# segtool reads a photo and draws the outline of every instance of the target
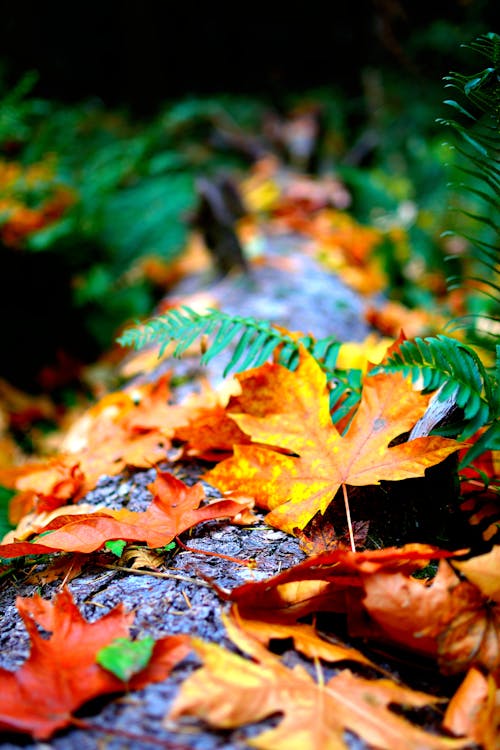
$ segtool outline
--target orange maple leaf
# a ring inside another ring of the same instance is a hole
[[[314,625],[302,623],[294,623],[280,622],[278,617],[270,615],[269,619],[255,619],[248,614],[245,618],[241,614],[236,604],[230,609],[230,615],[240,629],[267,647],[272,639],[292,639],[296,649],[311,659],[321,659],[327,662],[353,661],[368,666],[377,671],[384,671],[370,660],[357,649],[346,645],[337,640],[330,639],[326,640],[319,635]],[[228,628],[227,617],[223,614],[222,619]]]
[[[55,551],[73,551],[89,553],[101,548],[107,541],[117,539],[146,542],[150,547],[163,547],[184,531],[201,522],[216,518],[228,518],[236,516],[246,510],[247,506],[232,500],[219,500],[200,507],[205,495],[201,482],[189,487],[169,473],[158,471],[157,479],[147,487],[153,492],[153,500],[145,512],[136,512],[125,509],[115,510],[109,509],[90,514],[59,516],[40,530],[40,535],[34,539],[33,548],[40,542]],[[3,551],[10,545],[0,545],[0,558],[7,555]]]
[[[34,509],[38,512],[50,510],[66,504],[69,500],[78,495],[84,483],[84,477],[77,459],[72,456],[59,455],[43,461],[27,463],[21,465],[0,470],[0,484],[20,491],[12,500],[9,507],[9,519],[12,523],[16,523],[27,513]]]
[[[37,594],[32,598],[18,598],[17,606],[31,641],[30,656],[16,672],[0,669],[0,690],[2,697],[0,708],[0,729],[28,733],[38,739],[47,739],[57,730],[72,723],[72,712],[95,696],[139,688],[149,683],[164,680],[171,670],[189,651],[187,636],[168,636],[156,642],[149,665],[132,677],[127,684],[95,663],[98,652],[119,637],[127,637],[134,615],[125,611],[121,604],[97,621],[90,624],[82,617],[68,589],[64,589],[52,602],[44,600]],[[40,626],[51,633],[49,639],[43,637],[36,626]]]
[[[238,609],[243,617],[264,619],[278,618],[280,622],[289,622],[314,612],[325,612],[352,613],[354,601],[359,602],[363,593],[362,573],[374,575],[389,570],[408,575],[425,566],[432,560],[450,557],[455,554],[430,545],[408,544],[400,548],[388,548],[358,552],[342,549],[324,553],[308,559],[266,580],[245,583],[232,590],[229,595],[221,591],[221,596],[238,605]]]
[[[175,437],[185,443],[183,450],[187,456],[195,456],[208,461],[218,461],[230,454],[234,445],[249,441],[247,437],[231,418],[223,405],[219,403],[204,409],[200,409],[199,413],[191,419],[188,425],[183,425],[176,429]]]
[[[85,484],[77,497],[80,497],[95,486],[101,475],[117,475],[127,466],[147,468],[165,459],[173,429],[167,422],[162,426],[160,420],[166,416],[162,413],[157,415],[155,424],[151,424],[151,414],[154,414],[154,408],[145,409],[136,400],[133,393],[117,392],[104,397],[73,424],[62,443],[62,450],[78,456],[81,468],[85,476]],[[149,399],[145,399],[148,406]]]
[[[422,750],[441,750],[465,747],[466,741],[430,734],[389,709],[390,704],[403,704],[407,707],[422,707],[440,702],[438,698],[401,686],[388,679],[370,680],[355,676],[348,670],[342,671],[323,684],[316,682],[301,665],[291,670],[260,644],[234,628],[228,628],[229,636],[241,650],[252,657],[250,661],[215,644],[193,639],[191,645],[205,664],[185,680],[167,718],[168,723],[185,715],[196,716],[222,729],[232,729],[248,723],[257,722],[276,713],[284,714],[278,727],[267,730],[247,742],[254,747],[277,750],[301,750],[305,748],[347,750],[346,730],[353,732],[373,747],[383,750]]]
[[[340,488],[349,485],[361,486],[379,484],[379,480],[397,480],[423,476],[426,469],[463,447],[462,443],[442,437],[423,437],[396,445],[389,446],[393,440],[409,430],[427,409],[428,397],[413,391],[409,382],[399,374],[383,374],[365,377],[362,399],[347,434],[342,437],[331,422],[326,377],[312,356],[303,350],[300,365],[295,373],[276,365],[264,365],[256,370],[260,374],[266,392],[273,387],[273,377],[279,372],[279,393],[286,400],[287,410],[262,416],[251,414],[230,414],[238,425],[257,445],[235,446],[233,457],[222,461],[203,478],[222,490],[237,489],[254,497],[257,503],[271,511],[265,519],[268,523],[290,533],[305,526],[319,510],[323,514]],[[275,449],[289,451],[288,455]]]

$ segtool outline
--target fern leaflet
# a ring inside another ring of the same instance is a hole
[[[212,337],[200,359],[201,363],[206,365],[224,350],[234,345],[232,356],[224,371],[225,376],[232,370],[241,371],[262,365],[280,347],[278,362],[293,371],[299,362],[299,348],[301,344],[315,357],[329,377],[334,377],[336,360],[340,343],[331,337],[317,340],[310,336],[303,336],[296,338],[287,332],[274,326],[268,321],[232,315],[213,309],[205,313],[199,313],[186,306],[182,306],[125,331],[117,341],[123,346],[132,346],[138,349],[154,343],[160,344],[159,357],[163,354],[167,345],[172,342],[177,342],[172,356],[180,357],[195,341],[203,336]]]
[[[346,416],[359,399],[361,392],[361,372],[357,370],[343,371],[337,369],[336,364],[340,343],[332,337],[317,339],[309,335],[295,337],[285,331],[274,326],[268,321],[261,321],[251,317],[234,316],[214,309],[202,314],[186,306],[182,306],[125,331],[117,341],[123,346],[131,346],[139,349],[152,344],[160,344],[159,357],[163,354],[167,345],[172,342],[177,342],[172,355],[179,358],[197,339],[204,337],[205,350],[200,359],[201,364],[206,365],[225,350],[231,348],[230,359],[223,372],[224,377],[231,371],[240,371],[259,366],[275,354],[278,363],[293,371],[299,365],[300,345],[309,351],[324,371],[330,386],[330,399],[332,418],[335,422]]]
[[[443,335],[434,337],[418,338],[402,342],[398,350],[394,352],[380,365],[370,372],[401,372],[406,376],[410,376],[413,382],[422,384],[424,392],[439,390],[439,399],[444,400],[451,397],[463,411],[464,419],[462,426],[457,425],[462,439],[468,438],[498,414],[498,399],[493,386],[493,379],[489,375],[477,354],[472,348],[456,340]]]
[[[465,46],[486,58],[488,65],[484,70],[468,76],[452,71],[445,77],[446,87],[454,89],[459,93],[458,100],[450,99],[443,102],[453,109],[460,119],[438,119],[439,123],[453,129],[457,136],[453,149],[459,156],[454,169],[461,174],[461,181],[454,183],[463,199],[468,194],[472,198],[473,211],[463,205],[456,210],[474,223],[473,237],[465,232],[459,233],[471,243],[470,253],[478,266],[479,272],[467,272],[462,276],[453,275],[448,278],[449,289],[454,289],[466,281],[472,282],[472,286],[488,299],[492,315],[498,318],[498,307],[500,303],[500,287],[498,282],[500,270],[498,213],[499,209],[500,179],[500,36],[494,32],[480,36]],[[482,334],[487,335],[488,329]]]

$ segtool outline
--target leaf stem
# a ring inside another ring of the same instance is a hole
[[[350,510],[347,492],[346,485],[342,482],[342,486],[345,508],[347,521],[349,533],[349,537],[352,551],[356,552],[354,537],[351,519]]]

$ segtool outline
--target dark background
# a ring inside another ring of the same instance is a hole
[[[123,106],[138,114],[152,114],[164,100],[188,95],[224,92],[278,95],[282,90],[301,90],[316,86],[337,85],[355,95],[360,84],[360,71],[367,66],[391,67],[410,76],[439,81],[457,58],[457,45],[479,33],[497,30],[498,2],[479,0],[409,0],[332,0],[297,2],[197,2],[193,0],[125,2],[112,0],[97,2],[1,2],[0,58],[3,62],[4,79],[12,86],[26,70],[36,70],[40,74],[35,94],[69,103],[96,96],[108,107]]]
[[[363,71],[378,67],[394,78],[403,113],[407,103],[423,103],[425,128],[432,124],[439,112],[435,105],[444,99],[442,77],[452,69],[467,70],[470,62],[465,52],[461,63],[459,45],[495,28],[498,0],[424,0],[405,2],[398,0],[309,0],[302,2],[207,2],[188,0],[72,2],[0,0],[0,96],[21,80],[28,71],[37,71],[38,79],[28,95],[75,105],[90,98],[106,108],[120,108],[137,117],[152,117],[170,101],[195,95],[244,94],[266,96],[276,108],[286,107],[286,94],[328,87],[341,91],[340,100],[349,104],[363,99]],[[1,374],[26,389],[38,388],[38,372],[61,348],[93,362],[95,342],[87,339],[83,310],[73,304],[70,261],[77,255],[72,247],[70,252],[35,253],[4,249],[0,277],[0,314],[7,321],[12,315],[12,290],[17,300],[16,325],[4,327],[4,350],[17,354],[3,358]],[[367,114],[364,106],[354,107],[346,126],[348,140],[352,143]],[[78,251],[100,259],[100,245]],[[416,107],[408,107],[409,117],[415,118]],[[112,321],[111,306],[102,308]]]

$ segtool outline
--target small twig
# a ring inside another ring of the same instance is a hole
[[[159,578],[168,579],[173,579],[191,583],[208,588],[212,588],[212,586],[204,581],[190,577],[178,574],[164,573],[140,569],[128,568],[114,564],[96,563],[101,567],[108,569],[121,571],[135,575],[147,575]]]
[[[351,519],[350,510],[347,492],[346,486],[343,482],[342,487],[346,514],[349,533],[349,537],[352,551],[356,552],[354,537]]]

